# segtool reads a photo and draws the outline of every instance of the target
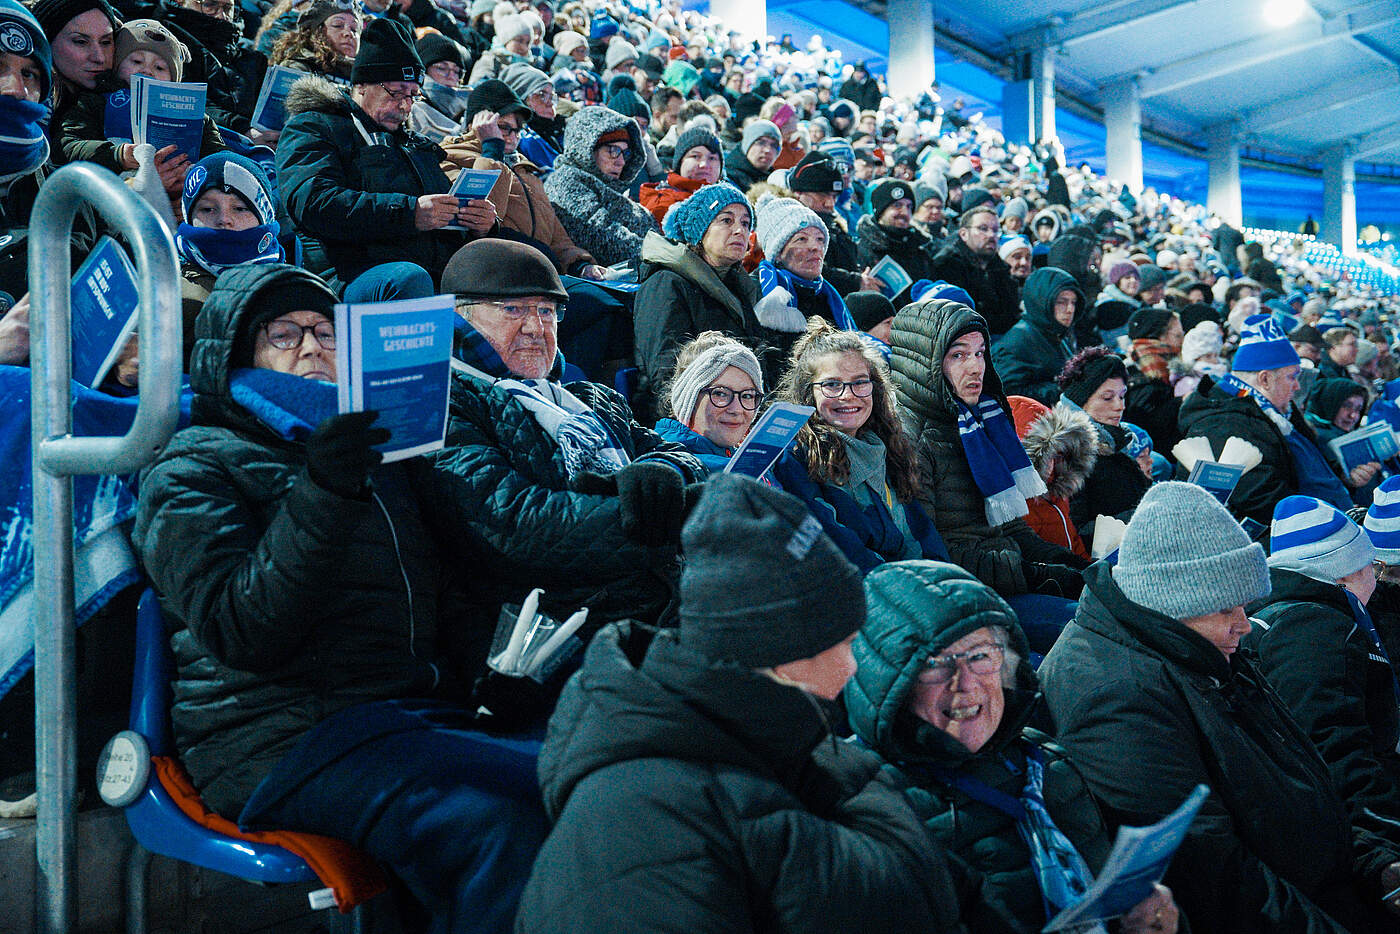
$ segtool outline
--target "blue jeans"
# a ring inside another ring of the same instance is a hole
[[[1077,609],[1077,602],[1060,597],[1042,594],[1028,593],[1003,598],[1015,612],[1032,650],[1033,657],[1030,661],[1033,667],[1037,667],[1042,657],[1048,652],[1063,629],[1073,618]]]
[[[437,294],[431,275],[421,266],[408,262],[390,262],[371,267],[348,284],[344,290],[343,301],[347,303],[364,303],[428,297]]]
[[[361,704],[338,713],[308,732],[259,785],[238,820],[247,829],[290,829],[339,838],[362,850],[390,871],[429,914],[431,933],[511,932],[518,900],[549,826],[540,799],[536,775],[538,740],[493,737],[471,729],[471,718],[459,708],[427,701],[405,700]]]

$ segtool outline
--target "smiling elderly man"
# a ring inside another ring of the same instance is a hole
[[[686,486],[703,478],[703,466],[681,447],[636,424],[625,400],[610,388],[587,382],[561,383],[563,357],[557,353],[557,329],[567,295],[552,264],[538,249],[514,241],[483,239],[463,247],[450,261],[443,276],[443,289],[456,295],[459,322],[446,448],[435,457],[435,500],[466,535],[466,549],[479,554],[472,598],[481,604],[487,639],[502,603],[519,603],[533,587],[544,588],[542,611],[566,615],[584,604],[591,608],[590,625],[626,617],[655,621],[670,602],[675,580],[680,529],[685,517]]]

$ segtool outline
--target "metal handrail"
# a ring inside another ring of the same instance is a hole
[[[178,263],[171,233],[152,208],[110,172],[85,162],[62,167],[43,182],[30,217],[31,374],[37,807],[37,931],[64,934],[76,928],[76,697],[74,663],[73,475],[118,474],[133,472],[148,463],[171,436],[177,424],[182,364],[182,325]],[[139,296],[138,338],[140,393],[133,425],[122,437],[72,437],[70,247],[74,217],[84,203],[92,204],[114,230],[121,232],[134,252]]]

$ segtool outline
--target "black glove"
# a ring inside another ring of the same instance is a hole
[[[388,442],[391,433],[387,428],[371,428],[379,413],[373,410],[336,415],[326,419],[317,427],[306,442],[307,471],[310,478],[318,487],[346,498],[366,500],[370,487],[369,474],[382,462],[383,456],[374,446]]]
[[[468,708],[476,715],[476,725],[485,732],[496,734],[517,733],[543,725],[548,719],[558,698],[559,688],[551,678],[544,685],[526,676],[514,677],[505,675],[489,668],[474,682]]]
[[[1023,571],[1029,591],[1074,600],[1078,600],[1083,588],[1083,577],[1079,572],[1065,565],[1025,562],[1023,566]]]
[[[618,495],[621,526],[624,534],[646,547],[677,546],[687,507],[686,487],[679,471],[658,462],[635,462],[611,475],[584,473],[575,478],[575,489],[585,494]]]

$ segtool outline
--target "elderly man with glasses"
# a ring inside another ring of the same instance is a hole
[[[1005,260],[998,253],[1000,228],[996,211],[990,203],[962,214],[956,237],[950,238],[934,256],[932,265],[933,277],[963,288],[973,300],[976,309],[986,320],[994,343],[1016,323],[1020,316],[1018,287]]]
[[[395,267],[356,298],[363,300],[432,295],[449,258],[469,238],[490,234],[497,226],[495,207],[486,199],[463,201],[448,193],[450,182],[439,166],[444,154],[437,145],[406,128],[413,104],[420,96],[426,70],[405,28],[393,19],[373,19],[365,28],[352,70],[349,94],[321,78],[307,77],[293,86],[286,103],[288,117],[277,152],[278,183],[285,208],[306,248],[306,265],[342,287],[385,263]]]
[[[655,622],[665,612],[674,592],[680,529],[686,514],[687,486],[704,478],[704,468],[691,453],[636,423],[625,400],[609,387],[582,381],[563,384],[563,357],[557,352],[557,329],[568,297],[553,266],[540,251],[519,242],[486,238],[465,246],[448,264],[441,287],[456,296],[459,325],[445,450],[436,455],[432,499],[461,534],[476,569],[470,592],[487,643],[502,603],[519,604],[533,588],[544,588],[540,608],[561,620],[584,604],[590,607],[588,634],[609,620],[632,618]]]

